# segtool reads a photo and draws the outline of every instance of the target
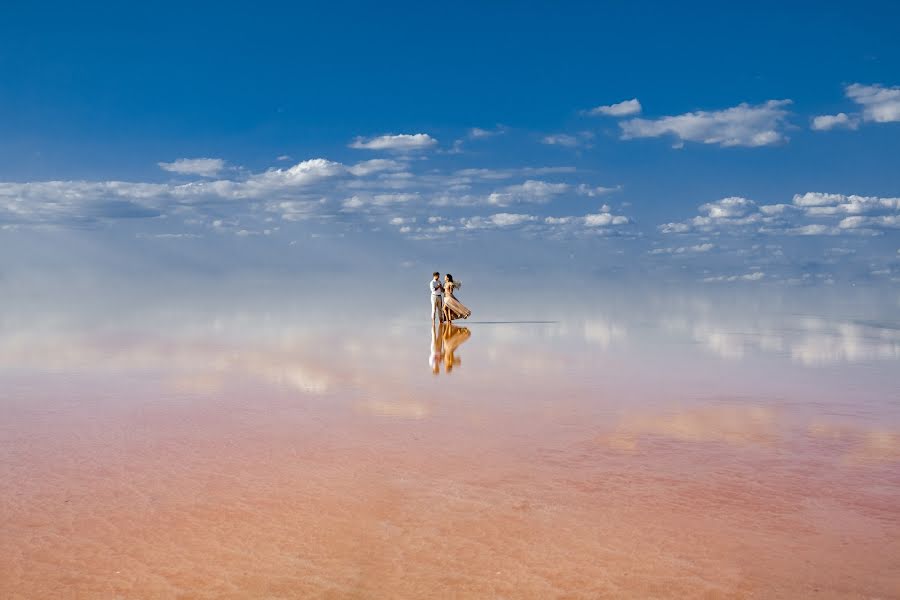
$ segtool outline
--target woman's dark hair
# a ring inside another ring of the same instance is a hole
[[[451,282],[453,282],[454,281],[452,275],[448,273],[445,275],[445,279]]]

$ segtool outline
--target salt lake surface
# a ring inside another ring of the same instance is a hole
[[[900,593],[900,329],[897,293],[764,294],[688,292],[622,295],[600,291],[567,305],[549,301],[526,305],[469,302],[476,314],[457,329],[434,332],[426,323],[426,301],[373,317],[297,301],[211,298],[102,307],[73,298],[6,308],[0,342],[0,598],[801,598],[898,598]]]

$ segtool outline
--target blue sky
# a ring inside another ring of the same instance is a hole
[[[222,2],[123,6],[110,3],[33,4],[5,7],[0,36],[0,242],[7,251],[65,240],[68,245],[99,246],[82,261],[107,253],[195,257],[207,269],[216,256],[238,254],[263,262],[316,255],[324,266],[375,256],[392,265],[427,268],[450,247],[462,257],[610,268],[680,276],[709,283],[876,281],[897,284],[900,241],[900,45],[896,31],[900,10],[893,2],[724,4],[720,3],[463,3],[428,7],[418,3],[238,4]]]

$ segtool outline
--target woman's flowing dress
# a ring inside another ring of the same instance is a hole
[[[445,323],[441,325],[441,331],[443,343],[443,353],[442,357],[444,364],[445,373],[450,373],[454,367],[461,365],[461,359],[454,355],[455,350],[470,337],[471,333],[468,328],[455,325],[451,323]]]
[[[444,284],[444,306],[449,314],[449,318],[451,321],[457,319],[466,319],[471,315],[471,311],[458,300],[453,294],[453,289],[457,286],[452,281]]]

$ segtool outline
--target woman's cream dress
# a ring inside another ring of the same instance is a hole
[[[458,285],[453,282],[446,282],[444,285],[444,306],[449,314],[449,320],[462,319],[466,319],[471,315],[471,311],[454,297],[453,293],[453,289]]]

